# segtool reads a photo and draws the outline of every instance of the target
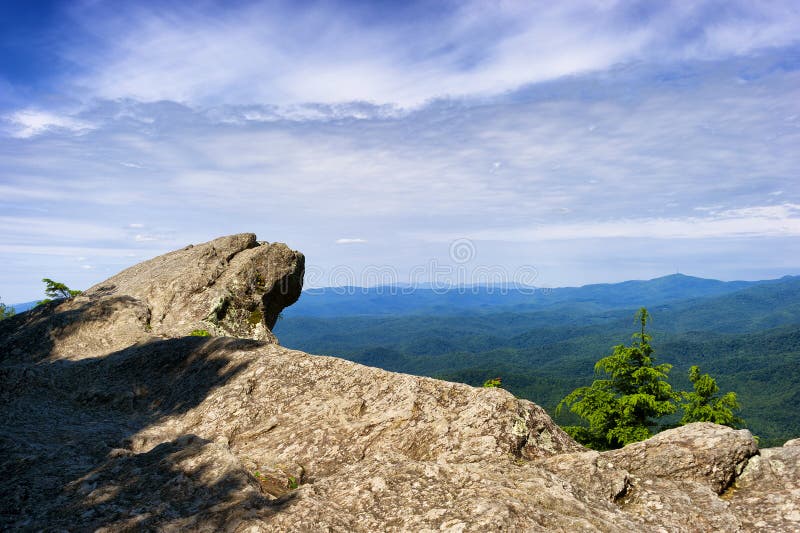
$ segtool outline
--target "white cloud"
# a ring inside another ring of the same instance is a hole
[[[155,11],[131,6],[110,10],[102,4],[82,5],[73,16],[93,36],[91,49],[78,45],[62,52],[84,70],[81,78],[67,80],[75,93],[110,99],[129,98],[145,101],[169,100],[194,104],[245,103],[274,104],[312,115],[315,110],[302,104],[368,102],[414,107],[435,98],[498,94],[528,84],[609,67],[622,62],[717,58],[797,42],[800,35],[800,10],[791,4],[775,2],[729,2],[725,10],[716,8],[714,2],[668,3],[640,6],[619,2],[515,2],[493,3],[477,0],[452,4],[450,12],[420,13],[415,24],[366,22],[357,12],[340,5],[252,4],[219,12],[204,12],[196,6]],[[247,121],[273,117],[274,113],[247,113]]]
[[[477,240],[520,241],[532,242],[550,240],[646,238],[651,239],[702,239],[780,237],[800,237],[800,206],[787,205],[760,206],[724,211],[715,216],[705,217],[634,219],[624,219],[586,222],[570,224],[543,224],[527,228],[508,228],[474,232],[468,236]],[[438,238],[446,242],[454,235],[443,235]]]
[[[39,244],[8,244],[0,242],[0,252],[20,257],[37,256],[48,256],[62,258],[71,260],[76,254],[84,253],[88,255],[110,259],[124,257],[128,258],[153,256],[168,251],[160,248],[153,248],[146,250],[137,249],[135,255],[129,248],[97,246],[93,247],[84,245],[75,246],[51,244],[47,245]]]
[[[359,238],[340,238],[335,241],[335,243],[340,245],[347,244],[361,244],[369,242],[365,239]]]
[[[734,209],[730,209],[722,211],[717,215],[721,218],[728,219],[774,220],[779,222],[788,221],[792,221],[800,218],[800,204],[786,203],[782,204],[755,206]]]
[[[13,124],[15,128],[12,133],[12,136],[20,138],[28,138],[49,131],[56,129],[62,129],[77,133],[84,133],[96,127],[89,123],[67,115],[61,115],[45,111],[30,109],[18,111],[6,116],[5,119]]]
[[[800,129],[794,117],[800,116],[800,71],[787,64],[785,50],[754,57],[655,67],[644,63],[597,74],[574,76],[492,98],[435,101],[411,111],[357,104],[337,106],[298,105],[320,115],[287,120],[274,105],[186,106],[172,102],[94,101],[72,118],[98,125],[81,136],[63,128],[0,143],[0,213],[0,250],[20,264],[3,272],[0,296],[38,286],[41,275],[28,284],[33,265],[47,264],[54,271],[80,271],[75,255],[85,255],[96,269],[85,273],[81,287],[138,260],[225,234],[253,231],[262,239],[283,241],[306,254],[310,262],[388,264],[403,268],[447,253],[446,239],[466,236],[480,240],[481,250],[493,239],[492,262],[524,260],[551,270],[543,282],[555,285],[581,280],[580,271],[591,271],[595,282],[605,275],[642,277],[635,261],[619,266],[632,238],[646,247],[657,240],[658,255],[648,266],[654,270],[679,256],[682,271],[710,274],[736,268],[789,273],[797,262],[799,186]],[[147,168],[134,172],[119,163],[147,161]],[[369,241],[359,252],[342,244]],[[767,242],[784,254],[763,254]],[[748,82],[735,83],[745,72]]]
[[[64,243],[91,240],[119,240],[124,234],[119,230],[91,220],[72,220],[65,218],[34,216],[0,216],[0,227],[7,229],[0,238],[0,243],[34,243],[46,240],[52,243]]]

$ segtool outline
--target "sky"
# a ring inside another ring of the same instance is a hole
[[[161,253],[231,233],[255,232],[260,240],[284,242],[307,255],[307,286],[450,281],[454,283],[513,282],[549,287],[650,278],[676,273],[721,279],[765,279],[800,273],[800,6],[796,1],[463,1],[452,2],[44,1],[0,2],[0,297],[6,304],[42,298],[43,276],[85,289],[124,268]]]

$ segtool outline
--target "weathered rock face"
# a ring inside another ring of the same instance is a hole
[[[762,450],[759,456],[753,457],[748,463],[732,489],[730,497],[731,506],[746,528],[755,531],[800,531],[800,439],[792,439],[782,447]]]
[[[719,431],[717,425],[710,423],[697,423],[682,428],[665,431],[645,441],[627,446],[623,449],[608,452],[605,457],[634,475],[666,478],[678,480],[684,479],[701,483],[720,495],[731,485],[747,463],[749,459],[759,452],[752,435],[747,430],[731,431]]]
[[[219,295],[229,295],[232,310],[258,306],[268,316],[272,293],[236,279],[236,272],[274,281],[297,275],[303,257],[277,244],[259,251],[249,237],[236,236],[170,254],[137,266],[92,289],[85,298],[41,308],[0,324],[0,529],[118,531],[127,529],[265,531],[677,531],[796,530],[799,525],[800,446],[758,451],[749,433],[710,424],[692,424],[620,450],[600,453],[584,449],[562,432],[541,408],[500,389],[483,389],[373,369],[335,358],[309,355],[258,340],[226,337],[185,337],[186,329],[204,322]],[[222,272],[209,283],[183,283],[187,278],[203,279],[199,272],[217,260]],[[247,326],[224,322],[220,327],[259,336]],[[280,259],[271,269],[255,256]],[[148,319],[160,338],[144,330]],[[169,269],[184,273],[182,278],[169,276]],[[241,249],[231,257],[224,250]]]
[[[175,337],[186,335],[195,329],[206,329],[213,334],[264,340],[274,340],[270,332],[281,310],[297,300],[302,288],[304,269],[304,256],[281,243],[259,243],[254,234],[246,233],[216,239],[210,242],[175,251],[136,265],[87,290],[84,296],[88,298],[126,295],[144,302],[150,310],[150,326],[154,333]]]
[[[184,248],[138,264],[87,290],[81,296],[65,301],[56,301],[16,316],[0,325],[0,350],[21,357],[57,357],[76,359],[98,356],[155,338],[187,336],[194,330],[207,330],[210,334],[277,342],[271,331],[281,310],[295,302],[301,293],[304,270],[304,256],[281,243],[259,243],[254,234],[239,234]]]

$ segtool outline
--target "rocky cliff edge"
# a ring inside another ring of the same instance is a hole
[[[134,266],[72,300],[52,303],[0,323],[0,528],[25,530],[438,531],[800,531],[800,441],[791,441],[781,448],[759,450],[750,433],[703,422],[675,429],[619,450],[600,453],[582,448],[555,425],[544,410],[501,389],[483,389],[375,369],[330,357],[310,355],[278,346],[270,330],[279,311],[296,300],[302,287],[303,256],[281,244],[259,244],[249,233],[183,249]],[[186,337],[192,329],[209,329],[213,337]]]

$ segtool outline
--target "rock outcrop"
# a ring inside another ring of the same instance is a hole
[[[57,357],[75,360],[104,354],[156,338],[173,338],[185,336],[196,330],[206,331],[213,336],[227,336],[277,342],[271,331],[281,310],[298,299],[302,288],[304,269],[304,256],[283,244],[258,242],[254,234],[246,233],[219,238],[203,244],[191,245],[138,264],[87,290],[80,296],[67,300],[54,301],[17,316],[5,324],[5,333],[0,338],[0,349],[8,355],[26,358]]]
[[[750,432],[705,423],[676,428],[620,450],[600,453],[576,445],[539,407],[500,389],[487,389],[388,372],[329,357],[310,355],[278,346],[268,331],[281,307],[296,300],[302,278],[302,256],[281,245],[257,245],[254,236],[240,235],[181,250],[130,268],[71,301],[55,303],[0,323],[0,529],[42,530],[419,531],[792,531],[800,528],[800,445],[758,451]],[[186,337],[187,332],[202,325],[219,336]],[[214,322],[220,299],[229,301],[225,312]],[[255,326],[247,319],[255,309],[263,314]],[[282,279],[294,290],[275,292]]]
[[[174,337],[186,335],[194,329],[205,329],[213,334],[264,340],[275,340],[270,332],[281,310],[297,301],[302,288],[304,269],[304,256],[281,243],[258,243],[255,234],[246,233],[216,239],[210,242],[169,253],[138,264],[87,290],[83,296],[90,299],[112,296],[130,296],[144,303],[149,309],[149,325],[153,333]]]

